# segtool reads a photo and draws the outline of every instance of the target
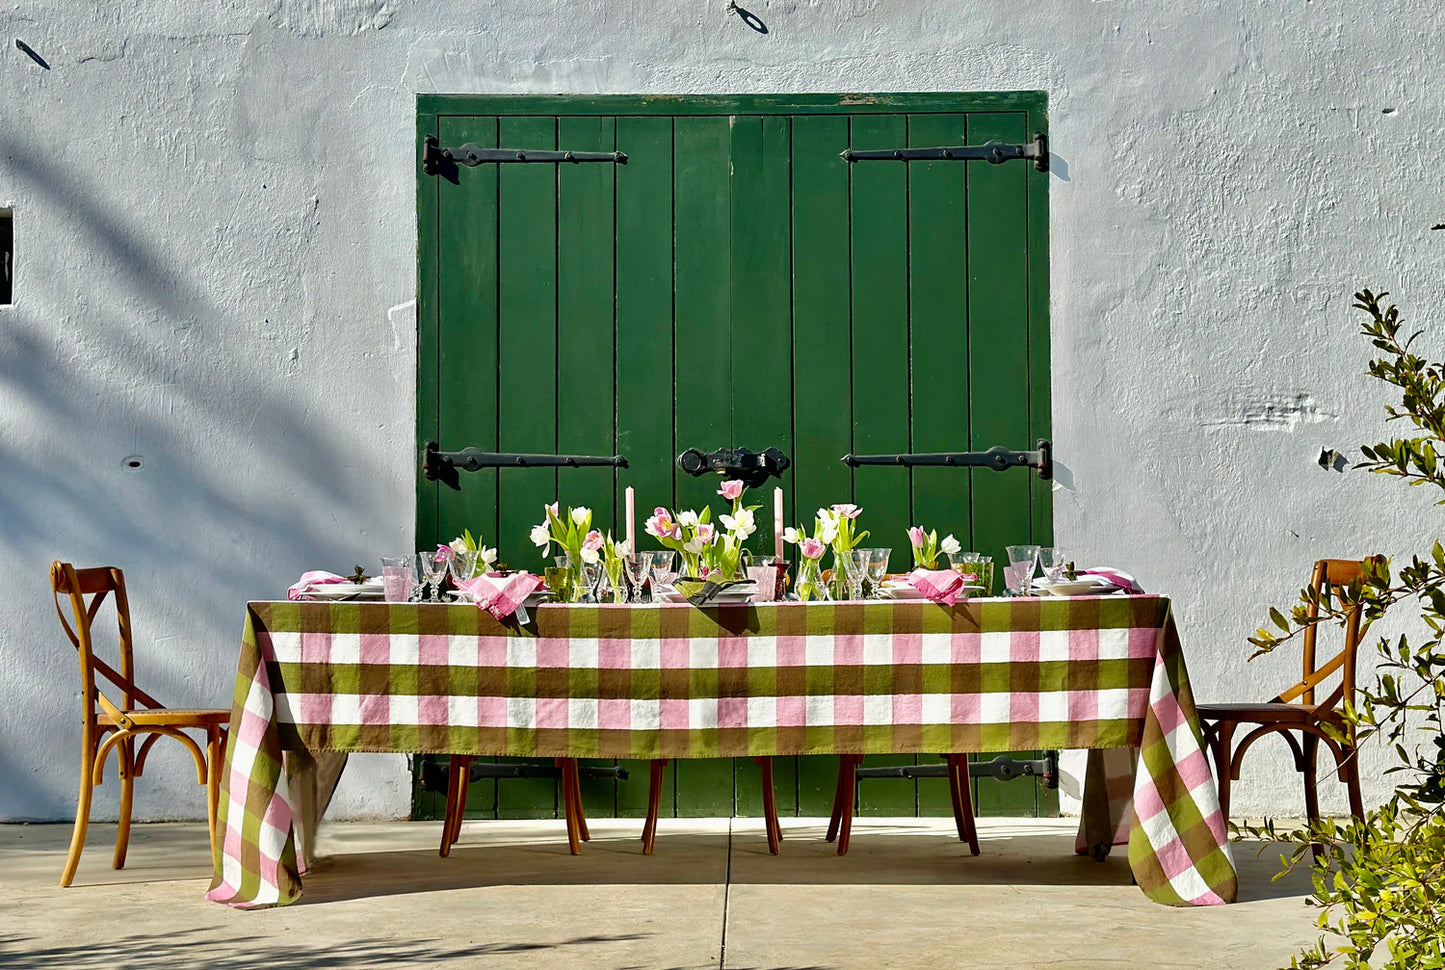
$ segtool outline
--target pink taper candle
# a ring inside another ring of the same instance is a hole
[[[775,557],[781,560],[784,556],[783,546],[784,542],[783,535],[784,530],[783,491],[780,487],[775,487],[774,496]]]
[[[625,508],[626,540],[633,555],[637,553],[635,530],[635,502],[634,487],[628,486],[625,491]]]

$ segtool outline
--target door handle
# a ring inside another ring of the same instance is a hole
[[[761,486],[769,477],[782,477],[782,473],[791,465],[790,459],[777,448],[769,448],[760,453],[756,453],[746,448],[721,448],[706,454],[695,448],[691,448],[678,455],[677,466],[692,477],[699,477],[711,473],[742,481],[746,487],[753,488]]]
[[[984,451],[944,453],[915,453],[864,455],[845,455],[841,460],[852,468],[867,465],[894,465],[907,467],[930,466],[963,467],[979,467],[1002,471],[1015,467],[1027,467],[1036,469],[1041,480],[1051,480],[1053,476],[1052,445],[1048,439],[1038,439],[1035,451],[1013,451],[998,445]]]

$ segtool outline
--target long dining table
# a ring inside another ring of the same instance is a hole
[[[218,822],[220,829],[210,900],[242,908],[289,904],[298,898],[314,832],[347,752],[392,752],[559,758],[680,758],[864,754],[933,754],[1032,749],[1091,749],[1078,849],[1126,840],[1134,879],[1150,899],[1177,906],[1233,902],[1237,889],[1236,871],[1192,699],[1182,650],[1166,596],[1133,596],[971,599],[949,607],[925,601],[743,604],[545,605],[532,609],[527,622],[497,619],[469,604],[253,601],[246,610]]]

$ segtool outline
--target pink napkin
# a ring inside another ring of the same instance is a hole
[[[307,588],[313,585],[321,585],[348,582],[347,578],[326,571],[314,570],[303,573],[297,582],[288,588],[287,595],[288,600],[299,600],[307,598],[306,593]]]
[[[1141,585],[1130,575],[1111,567],[1098,567],[1079,571],[1076,575],[1084,575],[1095,576],[1106,581],[1113,588],[1125,590],[1133,594],[1141,594],[1145,592]]]
[[[965,577],[952,569],[940,570],[931,570],[919,568],[908,574],[908,582],[928,599],[952,607],[959,598],[966,598],[964,591],[966,583]]]
[[[474,602],[479,609],[485,609],[498,619],[503,619],[513,614],[529,595],[543,584],[541,577],[524,572],[503,576],[481,575],[458,583],[459,587],[472,594]]]

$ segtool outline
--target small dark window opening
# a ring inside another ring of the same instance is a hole
[[[0,209],[0,305],[12,304],[14,265],[13,224],[12,211],[8,209]]]

